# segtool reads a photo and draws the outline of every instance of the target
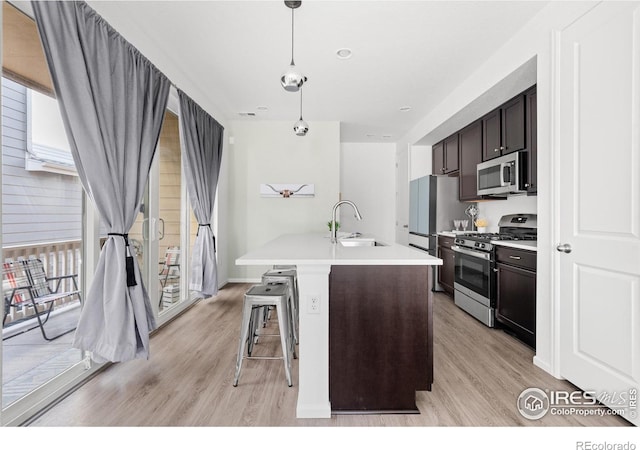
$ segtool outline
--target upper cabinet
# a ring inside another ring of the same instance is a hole
[[[496,157],[501,156],[501,121],[500,108],[497,108],[481,119],[482,127],[482,161],[484,161]]]
[[[459,148],[458,135],[457,133],[432,146],[432,173],[435,175],[452,175],[459,171]]]
[[[537,102],[536,89],[535,87],[525,93],[526,105],[526,147],[528,150],[528,167],[527,194],[537,194]]]
[[[457,133],[444,140],[445,169],[444,173],[449,174],[455,172],[459,170],[459,141]]]
[[[502,129],[502,155],[525,149],[525,96],[519,95],[501,107]]]
[[[527,168],[527,181],[524,185],[527,189],[527,195],[536,195],[537,191],[537,107],[536,88],[535,86],[510,100],[459,132],[459,165],[460,189],[459,200],[464,201],[474,201],[486,199],[496,199],[505,197],[490,197],[477,195],[477,163],[522,150],[526,150]]]
[[[432,175],[441,175],[445,173],[445,157],[443,149],[444,149],[443,141],[432,146]]]
[[[482,162],[483,140],[483,124],[481,119],[476,121],[459,132],[460,167],[459,170],[459,201],[471,201],[478,200],[477,189],[477,164]]]
[[[526,164],[527,178],[525,185],[528,195],[537,195],[537,109],[536,86],[535,85],[451,136],[432,146],[433,175],[459,176],[459,200],[468,202],[482,200],[506,198],[502,197],[481,196],[477,195],[477,165],[481,162],[521,150],[526,150],[527,166]]]
[[[519,95],[488,114],[482,119],[483,125],[483,161],[498,157],[513,152],[525,149],[526,140],[525,132],[526,128],[525,121],[525,112],[526,104],[524,95]]]

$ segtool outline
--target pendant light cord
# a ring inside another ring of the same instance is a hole
[[[300,120],[302,120],[302,88],[300,88]]]
[[[291,35],[292,37],[291,42],[292,40],[291,49],[291,66],[294,66],[294,10],[293,8],[291,9],[292,13],[292,31]]]

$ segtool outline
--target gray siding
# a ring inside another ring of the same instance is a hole
[[[25,161],[27,146],[27,88],[2,77],[2,229],[4,246],[67,240],[81,240],[81,185],[78,177],[44,172],[25,171]]]

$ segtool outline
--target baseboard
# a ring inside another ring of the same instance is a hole
[[[300,419],[305,418],[331,418],[331,406],[329,401],[324,404],[306,404],[302,405],[299,403],[297,404],[296,413],[296,418]]]
[[[533,364],[558,379],[565,379],[555,374],[550,364],[545,361],[541,360],[538,356],[534,356],[533,360]]]

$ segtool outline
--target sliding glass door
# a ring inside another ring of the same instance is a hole
[[[182,243],[182,234],[183,198],[181,154],[179,131],[179,119],[177,115],[168,110],[166,114],[161,133],[158,149],[158,164],[157,177],[159,206],[158,231],[158,253],[159,257],[158,272],[158,308],[162,312],[181,302],[184,296],[182,263],[184,259],[184,251]]]
[[[8,79],[2,78],[2,220],[3,306],[2,351],[2,408],[5,409],[39,389],[45,384],[83,361],[82,353],[70,345],[79,315],[84,294],[83,265],[83,193],[70,152],[55,99]],[[36,287],[39,274],[53,280],[43,290]]]
[[[183,268],[185,259],[184,231],[188,229],[185,225],[185,194],[182,182],[181,155],[178,115],[167,109],[157,149],[151,170],[144,200],[137,220],[129,234],[130,240],[134,246],[151,302],[159,317],[188,298]]]

